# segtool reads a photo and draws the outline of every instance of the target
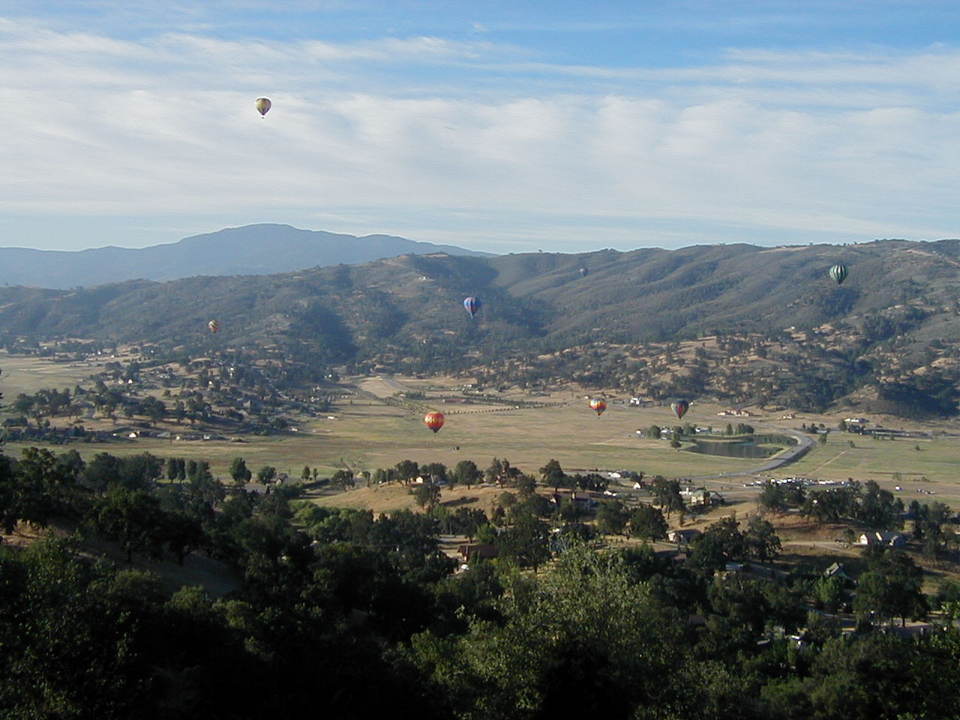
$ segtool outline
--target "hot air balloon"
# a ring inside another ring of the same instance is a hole
[[[584,267],[580,267],[582,268],[579,268],[579,273],[581,277],[583,277],[587,276],[589,272],[588,268]]]
[[[829,275],[838,285],[842,284],[848,275],[848,271],[845,265],[839,263],[832,266],[829,271]]]
[[[682,419],[682,418],[689,408],[689,402],[685,400],[679,400],[671,403],[671,408],[673,412],[674,412],[678,419]]]
[[[444,423],[444,414],[434,411],[426,414],[424,418],[424,423],[429,429],[435,433],[440,430]]]
[[[606,402],[601,399],[595,398],[590,400],[589,404],[591,409],[595,411],[599,417],[605,410],[606,410],[607,406]]]
[[[217,320],[212,320],[208,322],[208,327],[211,333],[217,333],[219,330],[219,324]]]
[[[271,101],[265,97],[261,97],[256,99],[255,106],[258,112],[263,116],[269,111],[272,105]]]
[[[482,306],[482,304],[478,297],[471,296],[464,299],[463,306],[470,316],[473,319]]]

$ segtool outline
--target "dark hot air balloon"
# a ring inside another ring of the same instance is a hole
[[[838,285],[842,284],[848,275],[848,271],[845,265],[839,263],[832,266],[829,271],[829,275]]]
[[[671,409],[673,411],[679,420],[685,415],[689,408],[689,402],[685,400],[679,400],[671,403]]]
[[[470,316],[473,319],[482,306],[482,304],[478,297],[471,296],[464,299],[463,306]]]

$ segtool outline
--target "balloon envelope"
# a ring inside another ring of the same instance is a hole
[[[271,101],[265,97],[261,97],[256,99],[255,106],[258,112],[263,116],[269,111],[272,105]]]
[[[471,318],[475,317],[476,313],[481,309],[482,303],[478,297],[471,296],[464,299],[463,304],[466,311],[467,311]]]
[[[424,422],[427,427],[435,433],[440,430],[444,423],[444,415],[439,412],[428,412],[424,418]]]
[[[841,264],[836,264],[829,269],[829,276],[836,281],[838,285],[842,284],[848,275],[848,271],[845,265]]]
[[[592,410],[596,412],[598,416],[606,410],[607,406],[606,402],[603,399],[591,399],[589,404]]]
[[[208,326],[209,330],[213,333],[217,333],[219,330],[219,324],[217,320],[212,320],[208,322]]]
[[[674,412],[678,419],[681,419],[685,413],[689,410],[689,402],[685,400],[678,400],[678,401],[671,403],[671,408],[673,412]]]

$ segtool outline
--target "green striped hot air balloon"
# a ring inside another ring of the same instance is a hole
[[[848,271],[845,265],[839,263],[832,266],[829,271],[829,275],[838,285],[842,284],[848,275]]]

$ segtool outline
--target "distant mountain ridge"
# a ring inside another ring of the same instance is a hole
[[[378,234],[363,236],[300,229],[281,224],[255,224],[187,237],[177,242],[137,249],[123,248],[113,246],[79,251],[47,251],[13,247],[0,248],[0,284],[63,289],[139,279],[166,281],[195,276],[264,275],[341,264],[359,264],[404,254],[444,253],[462,256],[482,256],[489,255],[453,246],[413,241],[400,237]]]
[[[441,253],[399,255],[362,264],[318,267],[270,275],[193,277],[167,282],[136,280],[76,290],[0,287],[0,348],[37,350],[37,340],[60,340],[69,348],[77,337],[104,343],[146,343],[164,357],[236,352],[282,360],[287,377],[313,381],[342,366],[348,374],[375,372],[431,373],[470,370],[498,384],[577,381],[591,387],[616,388],[658,399],[707,396],[740,405],[754,402],[817,410],[842,401],[852,408],[918,416],[955,415],[960,391],[960,241],[918,242],[887,240],[848,246],[819,245],[771,248],[748,245],[702,245],[673,250],[655,248],[575,254],[537,253],[464,258]],[[464,296],[479,296],[484,306],[473,320],[462,308]],[[850,275],[840,287],[827,274],[837,261],[847,265]],[[221,331],[213,337],[207,328],[210,319],[218,319]],[[665,344],[659,350],[641,347],[657,341]]]

